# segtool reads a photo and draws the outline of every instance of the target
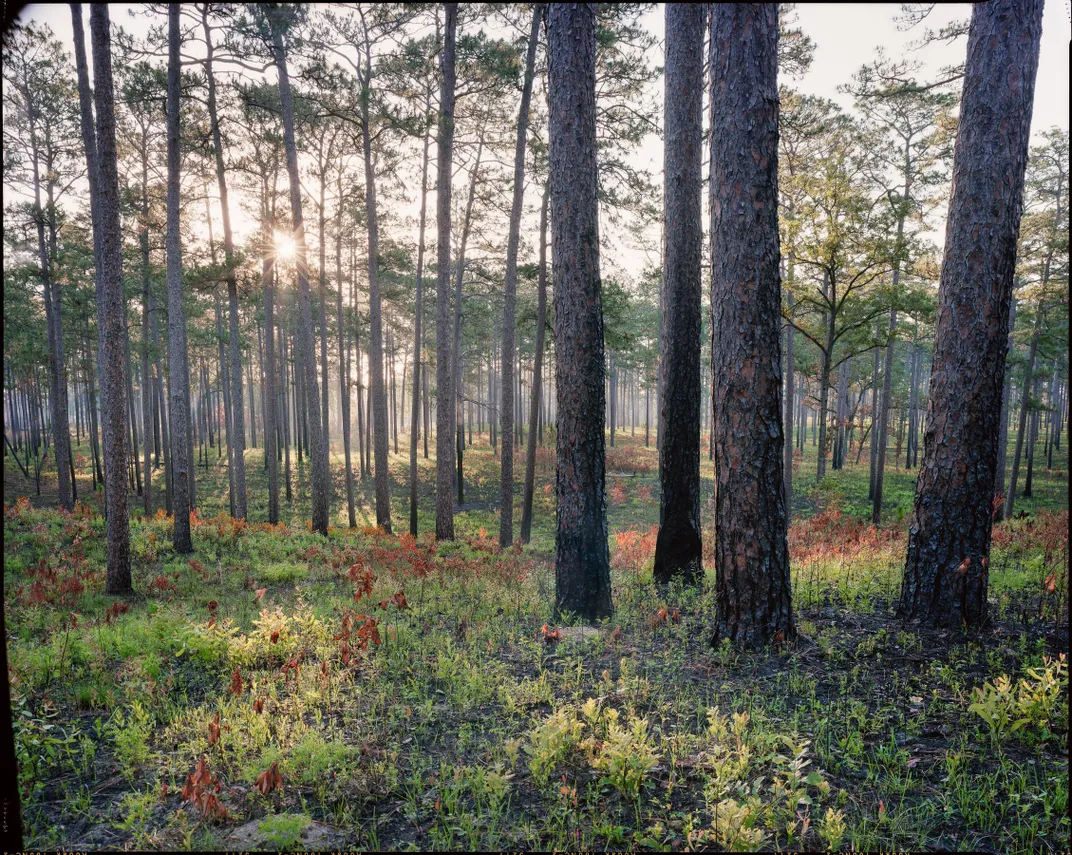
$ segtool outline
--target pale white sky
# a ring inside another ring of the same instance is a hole
[[[797,6],[797,24],[816,44],[814,61],[808,73],[793,85],[805,92],[833,99],[848,110],[852,100],[836,90],[863,64],[872,61],[882,46],[891,57],[906,55],[906,46],[920,35],[916,30],[898,32],[893,18],[900,12],[900,4],[801,4]],[[1054,125],[1069,128],[1069,57],[1070,25],[1068,0],[1047,0],[1044,13],[1041,49],[1031,134]],[[618,271],[636,277],[645,262],[656,262],[659,240],[657,227],[643,237],[649,249],[642,248],[634,234],[611,232],[607,226],[602,234],[611,251],[603,254],[604,272]],[[73,52],[69,6],[65,4],[32,4],[25,9],[20,18],[48,24],[61,42]],[[925,63],[918,76],[925,78],[942,67],[963,61],[967,40],[963,38],[951,45],[937,44],[911,55]],[[635,161],[658,177],[662,166],[662,142],[652,135],[637,151]],[[150,24],[145,15],[131,16],[132,4],[114,4],[111,9],[112,22],[142,35]],[[950,21],[970,17],[970,4],[938,5],[926,23],[934,29]],[[659,5],[644,15],[644,24],[662,41],[665,10]],[[533,198],[527,200],[527,234],[534,234],[536,225]],[[940,223],[932,237],[940,244],[943,230]],[[244,230],[236,221],[236,237],[240,239]],[[84,10],[84,20],[88,30],[88,9]],[[661,65],[661,54],[651,60]],[[456,195],[465,188],[455,187]],[[661,80],[656,85],[661,95]]]
[[[966,36],[951,44],[933,44],[922,50],[908,52],[908,45],[917,39],[925,25],[935,30],[952,21],[971,18],[971,3],[937,5],[924,24],[905,32],[898,31],[894,18],[901,12],[901,4],[829,3],[801,3],[796,6],[796,23],[815,43],[814,61],[801,80],[786,82],[805,93],[832,99],[848,111],[852,106],[852,97],[838,92],[838,86],[848,82],[856,70],[875,59],[881,46],[891,58],[910,56],[924,63],[917,76],[922,80],[943,67],[963,62],[966,50]],[[1069,0],[1045,0],[1039,64],[1032,121],[1032,136],[1054,125],[1069,129],[1069,44],[1072,33],[1069,16]],[[646,253],[623,244],[623,267],[658,261],[658,228],[645,237],[655,250]],[[642,146],[637,162],[658,175],[662,167],[662,142],[652,136]],[[664,33],[664,10],[661,5],[644,15],[644,25],[662,40]],[[940,247],[944,238],[944,222],[939,222],[930,237]]]

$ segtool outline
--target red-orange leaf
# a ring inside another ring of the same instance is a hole
[[[265,796],[282,786],[282,778],[278,768],[278,762],[273,762],[270,767],[258,776],[255,786]]]

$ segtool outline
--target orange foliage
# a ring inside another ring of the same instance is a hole
[[[844,514],[836,508],[828,508],[811,518],[794,520],[788,531],[788,542],[791,559],[795,562],[848,559],[854,558],[863,553],[871,553],[888,550],[902,550],[905,545],[905,531],[899,527],[876,527],[864,521]]]
[[[198,763],[196,771],[188,776],[182,792],[182,799],[196,806],[205,817],[222,821],[230,817],[229,813],[220,801],[216,794],[220,792],[221,785],[217,777],[210,772],[206,758],[202,757]]]
[[[639,572],[648,562],[654,558],[655,547],[658,531],[658,526],[653,526],[646,532],[635,530],[628,530],[616,532],[614,536],[616,548],[613,552],[611,558],[611,566],[613,570]]]
[[[282,778],[278,768],[278,762],[273,762],[270,767],[259,775],[254,786],[265,796],[282,786]]]

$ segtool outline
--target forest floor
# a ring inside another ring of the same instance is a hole
[[[422,458],[421,538],[388,536],[372,528],[372,481],[359,483],[359,529],[346,529],[341,454],[333,462],[336,522],[327,540],[309,533],[307,494],[297,487],[280,526],[267,525],[262,451],[247,452],[251,524],[226,517],[226,469],[214,455],[198,476],[201,509],[193,530],[195,555],[179,558],[170,549],[171,522],[162,512],[145,519],[131,496],[135,595],[122,601],[103,594],[104,526],[97,494],[68,516],[5,461],[4,614],[24,820],[29,848],[250,849],[944,849],[1003,852],[1068,851],[1068,454],[1054,471],[1035,470],[1034,497],[1016,502],[1023,515],[996,527],[990,568],[991,628],[972,639],[900,625],[891,614],[899,589],[915,472],[887,470],[886,527],[866,525],[867,464],[849,465],[814,488],[814,448],[798,463],[790,543],[798,640],[788,648],[747,655],[708,645],[715,597],[712,570],[702,589],[657,589],[650,577],[658,512],[657,454],[637,433],[608,450],[608,503],[615,616],[597,628],[553,624],[553,449],[541,449],[532,544],[502,553],[497,547],[498,462],[481,440],[466,452],[466,502],[456,518],[458,541],[437,546],[431,540],[433,467]],[[406,447],[391,457],[395,530],[407,528]],[[710,494],[711,463],[703,460],[704,494]],[[90,493],[89,468],[83,468],[79,495]]]

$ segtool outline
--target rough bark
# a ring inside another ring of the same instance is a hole
[[[549,61],[549,125],[553,279],[558,425],[556,440],[556,611],[577,613],[590,622],[612,614],[605,490],[605,412],[603,332],[597,207],[595,77],[596,13],[594,4],[551,4],[547,17]]]
[[[706,10],[699,4],[672,3],[665,6],[666,47],[665,90],[663,306],[660,354],[660,419],[664,429],[659,457],[661,494],[659,527],[654,558],[654,578],[659,584],[680,580],[693,584],[703,579],[700,515],[700,460],[701,378],[700,373],[702,214],[701,194],[704,19]]]
[[[314,531],[327,535],[329,512],[330,482],[327,450],[323,443],[314,343],[306,245],[301,200],[300,180],[295,139],[293,102],[282,32],[278,21],[272,20],[272,32],[275,61],[277,66],[284,128],[284,139],[294,234],[298,287],[300,361],[305,372],[307,421],[305,426],[310,438],[312,527]]]
[[[954,151],[953,180],[939,290],[933,363],[923,454],[918,479],[898,615],[902,618],[952,629],[980,627],[986,623],[991,516],[1009,317],[1041,27],[1043,0],[994,0],[973,6],[958,131]]]
[[[446,3],[445,8],[445,27],[441,66],[442,78],[437,143],[437,285],[436,289],[437,315],[436,337],[437,343],[437,384],[436,442],[437,460],[436,499],[436,539],[454,540],[453,505],[453,492],[455,441],[453,434],[454,388],[454,363],[452,349],[450,301],[450,237],[452,158],[454,130],[455,41],[457,3]]]
[[[713,306],[717,333],[713,355],[715,383],[716,563],[716,617],[713,644],[726,639],[739,646],[754,649],[791,640],[795,633],[792,611],[782,458],[779,236],[777,214],[778,110],[777,71],[777,6],[765,4],[714,5],[711,37],[717,53],[712,81],[715,121],[713,160],[715,164]]]
[[[521,102],[519,107],[514,168],[512,206],[510,216],[504,285],[503,332],[504,373],[504,390],[510,387],[513,360],[515,352],[517,267],[524,188],[524,168],[530,105],[540,24],[543,16],[543,6],[537,3],[534,7],[527,51]],[[500,522],[499,544],[503,549],[513,544],[514,457],[512,437],[513,429],[513,395],[509,393],[499,414],[504,441],[501,459]]]

